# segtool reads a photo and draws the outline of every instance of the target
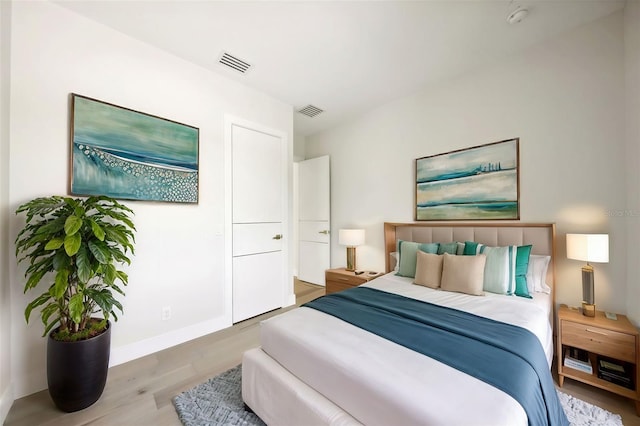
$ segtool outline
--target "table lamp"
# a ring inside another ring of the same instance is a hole
[[[567,258],[570,259],[586,261],[586,265],[582,267],[582,279],[583,301],[582,300],[583,315],[591,317],[595,316],[594,289],[594,267],[588,262],[608,263],[609,259],[609,239],[607,234],[567,234],[566,238],[567,252]]]
[[[356,246],[364,244],[365,240],[365,229],[339,229],[339,244],[347,247],[347,264],[346,271],[355,271],[356,267]]]

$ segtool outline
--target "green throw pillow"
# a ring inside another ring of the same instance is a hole
[[[452,242],[450,243],[439,243],[439,246],[437,254],[442,254],[447,253],[452,255],[456,255],[457,253],[458,246],[457,242]]]
[[[399,262],[399,268],[396,275],[407,277],[415,278],[417,255],[417,251],[420,250],[427,253],[436,254],[438,250],[438,243],[421,243],[398,240],[398,251],[400,259]]]
[[[529,245],[525,246],[517,246],[516,263],[516,285],[515,294],[518,296],[528,298],[532,298],[528,291],[527,283],[526,278],[532,246]]]
[[[463,252],[463,255],[475,255],[478,253],[478,249],[479,243],[470,241],[466,241],[464,244],[465,244]]]

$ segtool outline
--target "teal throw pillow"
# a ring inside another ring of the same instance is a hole
[[[528,298],[532,298],[528,290],[526,277],[529,265],[530,254],[532,248],[531,244],[526,246],[517,246],[516,263],[516,278],[515,276],[516,283],[515,294],[518,296]]]
[[[421,243],[418,249],[426,253],[433,254],[438,254],[439,244],[440,243]]]
[[[465,241],[464,246],[463,255],[474,255],[478,254],[478,252],[480,244],[476,242],[469,241]]]

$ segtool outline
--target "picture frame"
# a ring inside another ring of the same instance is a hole
[[[460,220],[520,220],[519,202],[520,198],[519,179],[519,137],[501,141],[415,159],[415,221]]]
[[[119,199],[181,203],[198,203],[199,189],[199,129],[195,127],[84,96],[71,93],[70,169],[69,194],[84,196],[97,196],[104,195]]]

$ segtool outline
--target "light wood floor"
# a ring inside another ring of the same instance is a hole
[[[176,394],[191,388],[240,363],[242,353],[248,349],[258,346],[259,321],[282,312],[278,310],[237,324],[232,327],[130,362],[111,368],[105,390],[100,400],[91,407],[76,413],[64,413],[57,410],[51,401],[46,390],[14,401],[4,426],[62,425],[66,426],[85,425],[181,425],[171,401]],[[635,415],[634,404],[629,400],[566,378],[562,391],[621,415],[625,426],[640,426],[640,418]],[[296,281],[295,286],[297,305],[302,304],[324,294],[324,288]]]

